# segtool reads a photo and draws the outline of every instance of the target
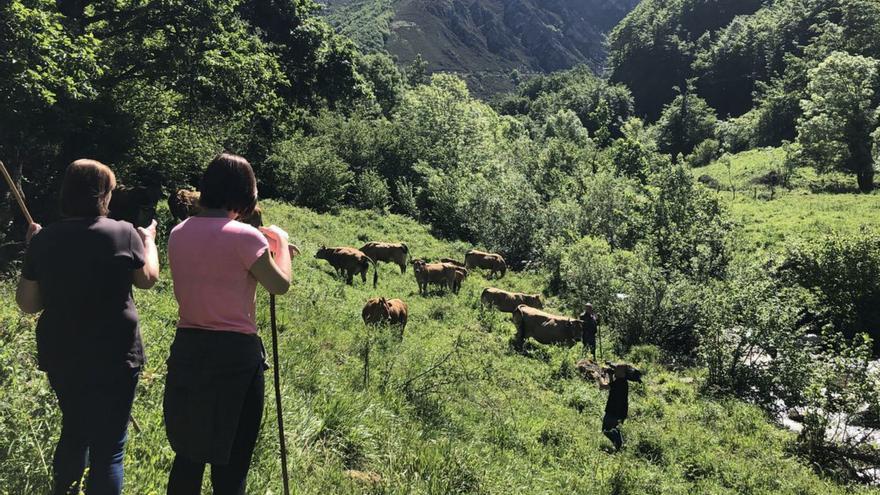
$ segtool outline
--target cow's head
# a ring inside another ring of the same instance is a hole
[[[543,309],[543,304],[540,295],[528,295],[524,298],[528,305],[538,309]]]
[[[321,245],[317,251],[314,257],[317,259],[327,259],[328,255],[330,252],[329,248],[328,250],[325,245]]]
[[[415,272],[419,273],[423,271],[426,267],[427,263],[424,259],[416,259],[412,261],[413,268]]]
[[[383,320],[390,322],[391,318],[391,305],[386,298],[383,297],[379,299],[381,315]]]

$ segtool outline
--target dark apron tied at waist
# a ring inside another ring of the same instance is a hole
[[[239,418],[246,394],[257,374],[265,370],[265,351],[259,336],[232,332],[178,328],[167,363],[168,367],[164,399],[164,417],[168,439],[174,451],[192,461],[216,464],[228,464]]]

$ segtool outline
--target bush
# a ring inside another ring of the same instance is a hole
[[[278,144],[266,164],[272,178],[272,188],[279,197],[318,211],[329,211],[341,205],[354,176],[347,165],[333,151],[331,147],[317,139],[310,139],[299,137]]]
[[[715,134],[721,148],[728,153],[738,153],[752,148],[755,122],[757,116],[753,111],[738,117],[719,122],[715,129]]]
[[[721,146],[719,141],[710,138],[704,141],[697,146],[691,154],[686,157],[686,161],[688,165],[694,168],[702,167],[708,165],[717,159],[720,155]]]
[[[689,170],[682,166],[667,166],[652,174],[648,182],[648,196],[644,203],[644,232],[653,233],[642,242],[652,249],[652,256],[657,258],[660,265],[672,274],[681,274],[693,280],[706,280],[723,276],[730,257],[730,252],[727,240],[732,224],[716,195],[697,186]]]
[[[395,182],[395,195],[394,210],[400,213],[411,217],[418,220],[421,216],[420,211],[418,207],[415,189],[411,183],[404,178],[398,178]]]
[[[788,246],[782,274],[787,282],[807,289],[813,296],[808,305],[809,312],[815,316],[817,325],[830,325],[850,339],[859,333],[868,332],[873,339],[875,353],[880,352],[880,266],[880,232],[863,230],[857,234],[828,236],[822,239],[798,242]]]
[[[871,342],[865,335],[851,342],[844,342],[841,335],[826,335],[827,349],[816,363],[811,383],[806,395],[806,403],[803,429],[798,437],[798,452],[834,477],[843,480],[871,481],[870,471],[880,464],[880,451],[864,439],[865,434],[872,432],[871,428],[859,431],[857,423],[860,412],[880,403],[880,373],[871,366]]]
[[[790,405],[803,403],[803,393],[810,379],[810,356],[801,339],[801,333],[798,329],[802,294],[770,278],[764,266],[735,266],[728,280],[713,283],[705,293],[701,303],[700,330],[702,335],[700,354],[708,369],[707,386],[719,392],[731,393],[770,408],[775,407],[779,399]]]
[[[390,191],[386,180],[376,172],[371,170],[367,170],[359,175],[356,180],[353,189],[353,198],[355,206],[361,209],[370,209],[380,211],[384,211],[388,205],[390,200]]]

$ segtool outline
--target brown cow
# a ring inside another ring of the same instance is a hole
[[[563,344],[569,347],[574,346],[577,342],[582,340],[583,330],[583,321],[567,317],[553,315],[525,305],[519,305],[513,313],[512,318],[517,330],[515,341],[516,346],[521,348],[526,339],[530,337],[542,344]]]
[[[453,293],[458,294],[464,281],[466,280],[469,275],[469,271],[465,268],[449,263],[443,263],[444,265],[453,267],[455,271],[455,275],[452,288]]]
[[[440,262],[454,265],[460,268],[467,268],[465,264],[465,263],[449,258],[441,258]]]
[[[361,251],[354,248],[344,247],[329,248],[322,246],[315,255],[315,259],[323,259],[329,262],[336,271],[337,275],[345,275],[347,285],[352,285],[354,276],[359,274],[365,284],[368,278],[366,278],[370,265],[373,265],[374,272],[373,283],[374,289],[377,285],[378,281],[378,269],[374,261]]]
[[[362,317],[365,324],[370,325],[376,325],[385,324],[399,326],[402,333],[407,323],[408,315],[408,307],[401,299],[387,299],[383,297],[370,299],[365,305],[362,311]]]
[[[478,268],[490,270],[489,278],[493,277],[496,273],[500,273],[500,278],[504,277],[507,270],[507,266],[505,260],[501,255],[474,250],[471,250],[466,253],[465,260],[465,264],[467,269]]]
[[[368,242],[360,250],[376,262],[385,262],[397,264],[400,267],[401,273],[405,273],[409,251],[407,245],[403,243]]]
[[[440,263],[433,263],[429,264],[422,260],[415,260],[413,264],[415,276],[419,287],[419,294],[426,294],[429,284],[435,284],[443,287],[454,288],[456,276],[456,267]]]
[[[157,185],[130,187],[120,186],[112,192],[109,208],[109,218],[126,221],[137,227],[146,227],[154,220],[156,211],[156,206],[162,195],[162,187]]]
[[[510,292],[494,288],[487,288],[482,292],[481,299],[481,304],[489,306],[493,306],[502,312],[513,313],[519,305],[526,305],[538,309],[543,309],[543,305],[540,295],[536,294],[527,294]]]
[[[172,215],[176,220],[181,221],[200,213],[202,208],[199,203],[200,196],[200,192],[191,190],[181,189],[169,197],[168,201],[169,209]],[[239,217],[238,221],[249,224],[256,228],[263,227],[262,212],[257,204],[251,214],[243,217]]]
[[[168,199],[169,210],[173,218],[179,221],[185,220],[185,219],[198,214],[201,210],[199,203],[200,193],[196,191],[184,189],[180,189],[175,193],[170,195]]]

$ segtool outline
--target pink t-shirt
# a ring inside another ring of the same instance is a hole
[[[255,298],[257,281],[249,272],[250,267],[268,248],[268,241],[256,228],[240,222],[224,218],[192,217],[177,225],[171,232],[168,243],[168,254],[175,294],[179,307],[179,318],[178,327],[237,332],[248,334],[257,334],[255,318]]]

